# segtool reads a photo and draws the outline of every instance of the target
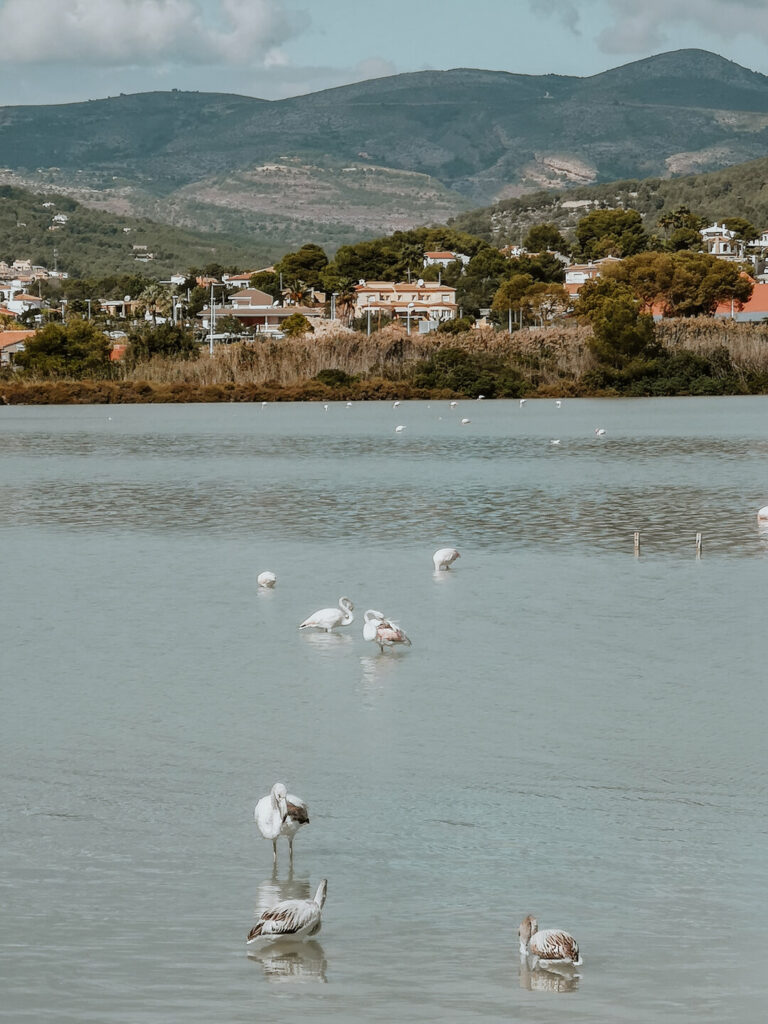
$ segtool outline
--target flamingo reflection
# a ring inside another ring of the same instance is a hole
[[[519,974],[519,983],[521,988],[530,991],[553,992],[559,993],[577,991],[580,980],[580,974],[572,968],[563,967],[544,969],[540,964],[534,967],[530,958],[523,956],[520,961]]]
[[[248,959],[260,964],[268,981],[275,982],[311,983],[312,982],[327,983],[327,962],[324,950],[319,942],[313,940],[290,946],[285,943],[279,945],[274,944],[259,950],[248,950]]]

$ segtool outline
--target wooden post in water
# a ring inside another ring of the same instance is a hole
[[[640,557],[640,532],[635,530],[634,535],[634,553],[635,557]]]
[[[696,534],[696,558],[700,560],[702,553],[702,535],[700,532]]]

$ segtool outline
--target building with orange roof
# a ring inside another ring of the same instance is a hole
[[[441,251],[429,251],[424,253],[423,262],[423,267],[436,266],[440,266],[446,269],[451,263],[458,262],[465,266],[469,263],[470,257],[465,254],[445,250]]]
[[[369,309],[376,314],[380,312],[394,319],[435,321],[440,322],[453,319],[457,317],[456,289],[436,282],[427,282],[420,280],[416,283],[371,281],[361,283],[355,287],[356,294],[355,315],[359,317],[367,313]]]
[[[10,363],[14,354],[24,349],[26,340],[36,332],[32,330],[9,330],[7,331],[0,331],[0,364],[5,365]]]

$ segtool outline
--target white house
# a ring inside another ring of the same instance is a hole
[[[470,261],[470,257],[465,254],[445,250],[441,251],[424,252],[423,263],[423,267],[436,266],[442,266],[445,270],[452,262],[459,262],[465,267]]]

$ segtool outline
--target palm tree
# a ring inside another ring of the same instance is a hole
[[[149,314],[153,324],[157,323],[158,316],[166,318],[171,315],[172,305],[172,296],[170,290],[158,283],[154,283],[146,287],[137,298],[137,307],[138,313]]]

